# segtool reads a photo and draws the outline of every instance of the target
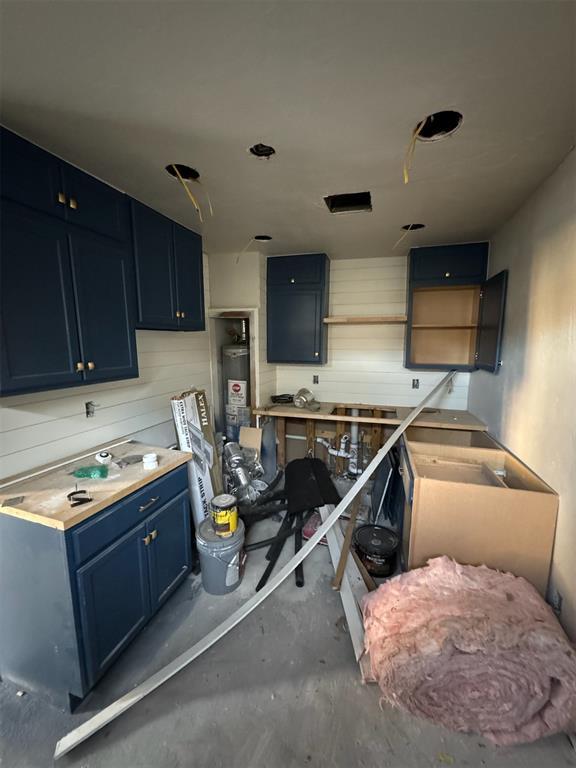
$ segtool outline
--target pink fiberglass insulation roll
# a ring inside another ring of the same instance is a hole
[[[528,742],[557,732],[574,730],[576,726],[576,653],[548,605],[526,580],[482,566],[459,565],[446,556],[429,560],[427,566],[401,575],[385,583],[365,598],[363,606],[366,650],[370,655],[372,673],[379,684],[385,701],[454,730],[478,733],[500,746]]]

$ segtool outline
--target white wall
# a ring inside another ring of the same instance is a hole
[[[73,454],[89,451],[94,446],[129,435],[161,445],[167,445],[175,441],[171,412],[170,397],[192,386],[210,388],[209,340],[206,332],[136,331],[140,376],[136,379],[3,398],[0,402],[0,478],[32,469],[40,465],[53,462]],[[97,405],[94,418],[86,418],[84,403],[92,399]],[[208,271],[205,264],[205,294],[208,290]]]
[[[359,325],[347,326],[333,325],[328,328],[328,360],[326,365],[318,366],[277,365],[277,392],[293,392],[305,386],[311,389],[319,400],[407,406],[417,404],[444,374],[440,372],[411,371],[403,368],[405,327],[401,325]],[[330,315],[384,315],[406,313],[407,256],[381,257],[383,258],[336,260],[331,262],[330,285]],[[462,373],[455,378],[453,392],[445,395],[436,403],[446,408],[466,409],[470,374]],[[411,389],[413,377],[420,380],[420,389]],[[313,384],[313,374],[319,375],[319,384]]]
[[[255,252],[247,252],[242,254],[215,254],[209,256],[210,282],[210,306],[214,308],[225,308],[258,307],[260,300],[260,280],[261,258],[260,254]]]
[[[551,586],[563,595],[562,619],[571,636],[576,639],[576,276],[576,152],[572,151],[565,161],[522,208],[492,237],[490,273],[507,268],[509,272],[502,368],[497,377],[479,372],[473,376],[470,391],[470,409],[487,422],[491,431],[561,495],[553,563]]]

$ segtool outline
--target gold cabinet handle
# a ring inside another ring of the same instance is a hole
[[[452,275],[451,274],[450,272],[446,272],[445,275],[446,278],[448,278]]]
[[[90,361],[87,363],[87,367],[89,371],[91,371],[95,370],[96,367],[94,362]]]
[[[81,362],[77,362],[75,368],[76,372],[83,372],[85,368],[84,363],[80,361]]]
[[[181,318],[185,318],[185,312],[181,311],[180,316]]]
[[[291,278],[290,281],[291,284],[295,284],[295,279],[293,278]]]
[[[158,535],[158,532],[155,528],[150,534],[151,541],[156,539]]]
[[[77,210],[78,208],[78,204],[76,199],[74,198],[70,198],[69,201],[69,205],[70,209]]]
[[[142,542],[143,541],[145,546],[147,546],[149,545],[151,541],[151,537],[150,535],[146,535],[146,536],[142,538]]]
[[[319,352],[315,352],[314,355],[315,357],[319,357]]]
[[[66,205],[67,199],[66,201],[66,196],[63,192],[59,192],[57,196],[57,200],[59,204],[61,204]]]
[[[180,311],[176,311],[176,318],[180,318],[181,314]]]

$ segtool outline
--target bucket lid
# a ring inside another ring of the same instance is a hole
[[[226,537],[222,537],[216,533],[213,526],[212,519],[208,516],[200,525],[196,532],[196,539],[198,544],[206,546],[212,549],[225,550],[238,547],[244,537],[244,524],[242,520],[238,518],[238,525],[235,531],[230,535]]]
[[[354,543],[364,552],[369,555],[378,555],[382,557],[388,557],[395,553],[399,545],[399,535],[387,527],[375,525],[363,525],[356,529],[354,536]]]
[[[237,505],[237,500],[235,496],[231,494],[221,494],[212,498],[211,502],[211,506],[224,509],[233,507]]]

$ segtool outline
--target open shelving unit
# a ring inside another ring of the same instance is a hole
[[[357,325],[380,324],[406,324],[407,320],[407,315],[397,315],[377,316],[374,315],[370,316],[330,316],[323,319],[324,324],[339,325]]]

